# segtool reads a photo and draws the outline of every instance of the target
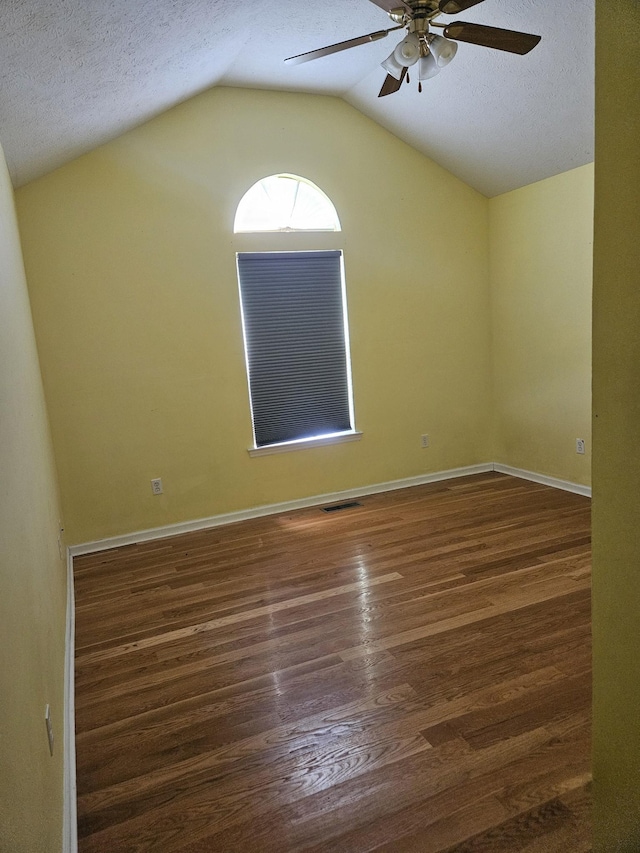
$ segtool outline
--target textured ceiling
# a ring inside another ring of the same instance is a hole
[[[455,60],[418,93],[414,81],[389,98],[376,98],[385,74],[379,65],[403,34],[392,33],[385,39],[298,66],[283,65],[285,57],[393,25],[383,11],[368,0],[277,1],[225,0],[0,0],[0,137],[15,186],[21,185],[213,85],[265,88],[337,95],[490,197],[593,160],[594,0],[575,0],[551,6],[538,0],[488,0],[454,18],[541,34],[543,39],[533,52],[523,57],[461,43]]]

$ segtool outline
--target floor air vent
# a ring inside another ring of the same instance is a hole
[[[356,501],[352,501],[343,503],[324,507],[320,510],[326,513],[331,513],[362,506],[362,504]]]

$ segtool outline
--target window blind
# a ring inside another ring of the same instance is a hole
[[[251,401],[256,447],[326,434],[351,430],[348,366],[344,325],[341,251],[238,253],[238,268]]]

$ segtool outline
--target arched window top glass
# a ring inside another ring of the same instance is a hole
[[[295,175],[280,174],[267,177],[254,184],[242,198],[237,208],[234,226],[234,233],[261,232],[314,231],[341,231],[337,210],[326,194],[310,181]]]

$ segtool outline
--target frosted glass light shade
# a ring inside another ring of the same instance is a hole
[[[433,77],[440,73],[441,68],[439,67],[432,53],[427,54],[427,56],[421,57],[418,68],[418,78],[422,81]]]
[[[416,63],[420,57],[420,42],[418,36],[414,33],[409,33],[396,47],[394,51],[394,59],[402,66],[408,67]]]
[[[429,47],[439,67],[444,67],[455,57],[458,47],[457,43],[438,35],[434,35],[429,38]]]
[[[380,64],[387,72],[391,76],[400,81],[405,66],[401,65],[395,58],[395,50]]]

